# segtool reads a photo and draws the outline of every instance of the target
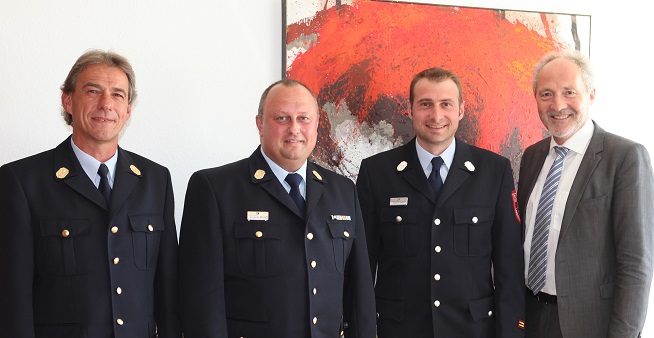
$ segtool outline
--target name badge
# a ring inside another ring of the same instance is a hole
[[[269,212],[265,211],[248,211],[247,214],[247,220],[250,221],[268,221],[269,219]]]
[[[390,206],[408,206],[408,197],[393,197],[395,198],[390,198]]]

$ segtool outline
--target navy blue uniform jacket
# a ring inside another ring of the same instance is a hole
[[[346,336],[375,338],[374,296],[364,231],[354,183],[348,179],[309,162],[307,166],[306,186],[306,217],[300,214],[294,202],[270,169],[259,148],[248,158],[220,167],[196,172],[189,181],[180,233],[180,293],[183,330],[186,338],[209,337],[288,338],[292,337],[335,338],[345,331]]]
[[[153,337],[158,330],[158,337],[181,337],[177,308],[177,240],[174,219],[174,203],[170,175],[167,169],[138,155],[119,148],[112,197],[109,205],[79,164],[68,138],[56,148],[0,167],[0,257],[0,336],[22,338],[40,337],[49,338],[136,338]]]
[[[365,159],[361,164],[357,185],[366,228],[372,271],[378,272],[375,286],[379,337],[507,338],[523,337],[524,301],[524,274],[521,235],[521,226],[517,219],[513,201],[514,185],[510,163],[507,159],[489,151],[465,144],[457,139],[454,159],[438,198],[435,198],[417,156],[415,138],[406,145]],[[495,281],[490,271],[494,269]]]

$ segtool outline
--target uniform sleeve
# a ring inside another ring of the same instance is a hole
[[[27,338],[34,337],[34,329],[32,301],[33,297],[32,290],[34,270],[34,237],[28,201],[21,185],[10,165],[0,166],[0,230],[2,234],[0,238],[0,287],[0,335],[8,337],[16,337]]]
[[[493,254],[492,254],[495,290],[496,337],[524,337],[524,326],[525,312],[524,256],[522,250],[522,228],[518,220],[513,197],[514,189],[513,176],[509,161],[505,158],[502,180],[496,205],[495,216],[492,231]]]
[[[358,176],[356,183],[359,203],[361,208],[362,216],[366,234],[366,238],[370,263],[371,273],[374,280],[376,274],[377,262],[380,243],[380,238],[376,218],[375,220],[374,204],[368,171],[367,161],[365,159],[361,164]]]
[[[208,178],[203,172],[197,172],[191,177],[187,189],[180,232],[179,259],[180,315],[185,338],[206,337],[227,337],[224,288],[223,241],[218,207],[214,191]]]
[[[177,278],[178,258],[178,249],[177,234],[174,216],[174,197],[170,173],[166,169],[166,189],[164,209],[164,232],[160,244],[154,287],[155,293],[155,318],[157,325],[158,337],[164,338],[173,337],[181,338],[181,331],[178,313],[178,282]]]
[[[611,205],[613,229],[616,252],[616,280],[613,297],[613,306],[608,331],[607,338],[628,337],[636,337],[644,325],[647,311],[650,287],[652,279],[653,266],[654,230],[653,224],[654,216],[654,181],[651,163],[648,153],[642,145],[637,145],[627,151],[623,161],[616,175]]]
[[[347,262],[345,281],[344,302],[344,320],[347,324],[344,335],[348,338],[376,338],[376,318],[375,299],[373,281],[369,267],[369,262],[364,224],[358,200],[356,191],[353,186],[354,202],[356,206],[356,238]]]

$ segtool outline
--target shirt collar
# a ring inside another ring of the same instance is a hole
[[[71,145],[74,153],[83,169],[92,182],[96,183],[96,178],[98,175],[98,170],[102,162],[99,161],[90,155],[81,150],[74,142],[71,137]],[[110,185],[113,187],[114,180],[117,161],[117,150],[112,157],[108,160],[104,162],[109,170],[108,175]]]
[[[434,156],[439,156],[443,159],[443,163],[449,171],[449,169],[453,161],[454,153],[455,153],[456,143],[454,139],[448,147],[440,154],[433,154],[422,148],[416,138],[416,149],[417,153],[421,166],[426,173],[431,172],[431,161]]]
[[[590,118],[589,118],[581,128],[565,142],[561,145],[557,144],[553,137],[551,138],[550,145],[550,152],[554,146],[561,146],[565,147],[578,154],[584,154],[589,144],[591,139],[594,132],[594,124]]]
[[[261,153],[271,169],[274,174],[280,182],[284,185],[285,181],[285,177],[290,173],[284,169],[277,164],[267,156],[261,147]],[[302,178],[304,183],[306,181],[306,177],[307,161],[305,160],[303,164],[295,173],[299,174]]]

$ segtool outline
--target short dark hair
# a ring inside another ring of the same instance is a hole
[[[131,104],[136,100],[137,94],[135,86],[135,75],[132,66],[126,58],[116,53],[111,51],[93,50],[89,50],[79,57],[71,69],[61,88],[62,93],[71,94],[74,92],[77,82],[77,78],[82,71],[91,65],[102,64],[112,67],[118,67],[126,74],[129,86],[128,91],[128,103]],[[72,116],[63,109],[62,116],[68,125],[72,125]]]
[[[410,88],[410,105],[413,106],[414,96],[414,89],[417,82],[422,79],[427,79],[433,82],[439,83],[448,79],[452,80],[458,88],[459,96],[458,94],[459,104],[463,104],[462,90],[462,86],[459,77],[451,71],[441,68],[437,67],[433,67],[422,71],[415,75],[411,83]]]

